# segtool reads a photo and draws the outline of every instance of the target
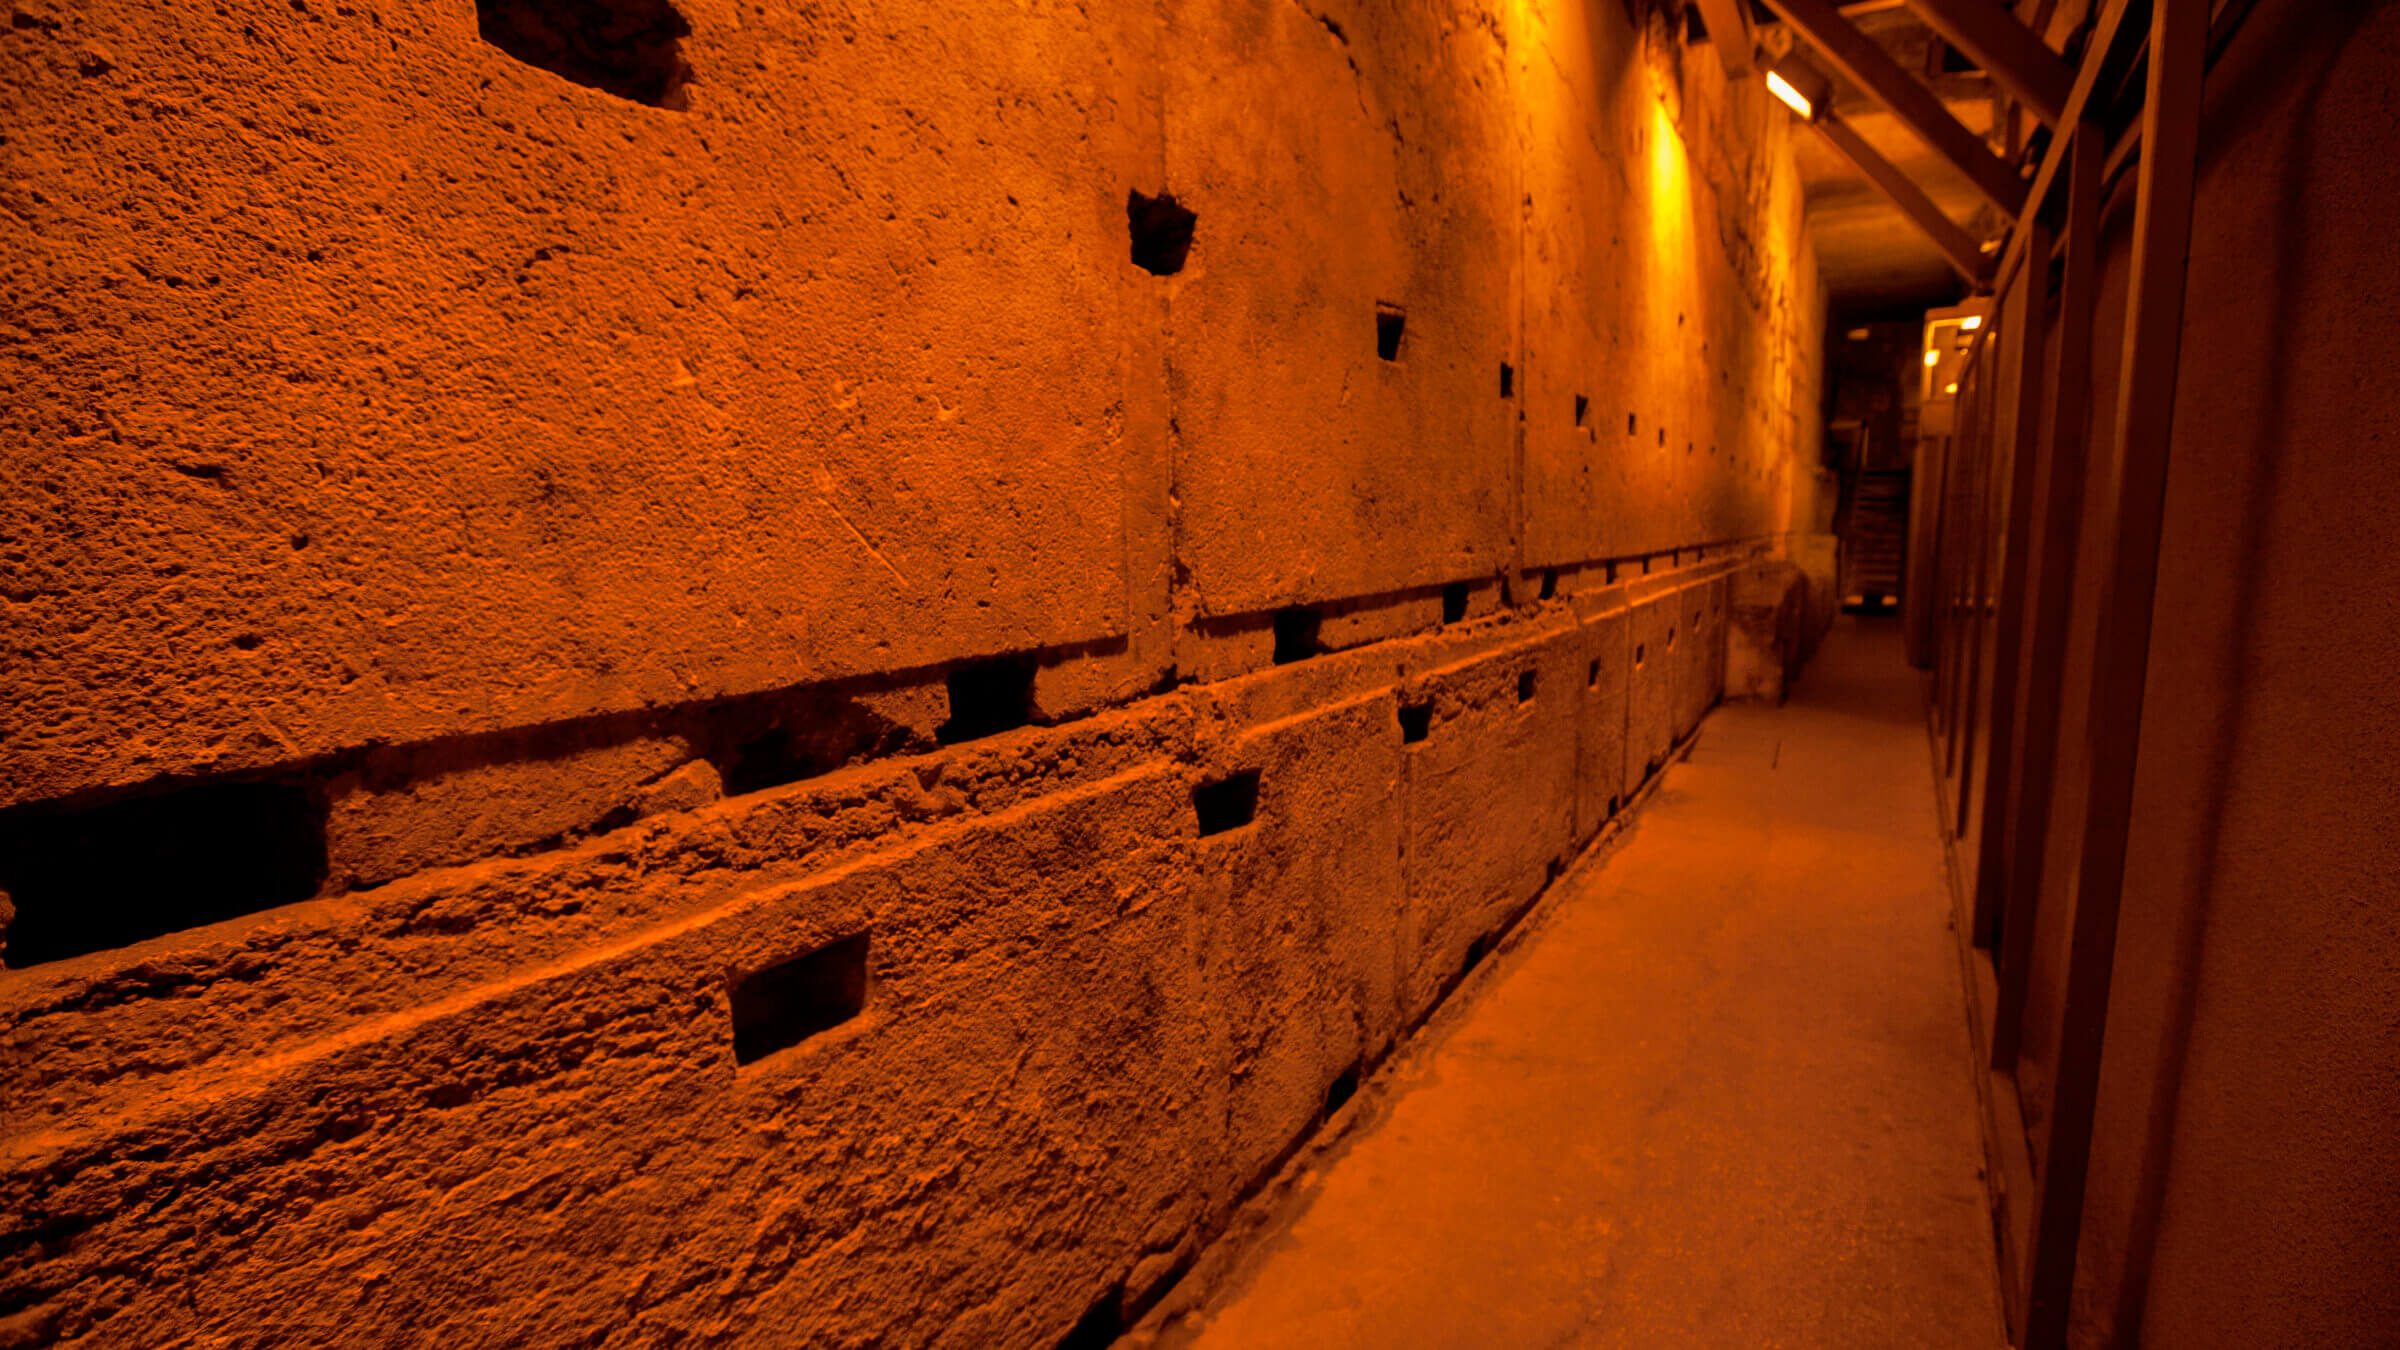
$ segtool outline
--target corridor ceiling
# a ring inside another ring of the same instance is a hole
[[[1963,283],[1933,242],[1864,174],[1821,136],[1806,133],[1794,141],[1821,271],[1837,315],[1862,317],[1950,304],[1964,292]],[[1977,241],[1998,236],[2005,223],[1961,172],[1929,147],[1884,106],[1798,44],[1833,81],[1832,110],[1920,188]],[[1842,5],[1844,14],[1939,98],[1969,130],[1981,136],[1991,132],[2000,98],[1999,86],[1980,70],[1956,68],[1967,63],[1898,0],[1869,0]],[[1792,50],[1797,40],[1785,25],[1771,20],[1758,24],[1757,37],[1768,61]]]

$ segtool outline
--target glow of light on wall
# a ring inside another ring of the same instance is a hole
[[[1945,386],[1945,392],[1954,395],[1958,392],[1958,386],[1956,382],[1951,382]]]
[[[1984,318],[1980,315],[1967,315],[1961,321],[1960,325],[1961,331],[1968,332],[1978,331],[1982,326]]]
[[[1924,364],[1929,367],[1936,366],[1940,360],[1940,353],[1930,350],[1924,353]]]

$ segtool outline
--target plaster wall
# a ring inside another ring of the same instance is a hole
[[[0,43],[5,501],[0,532],[0,884],[15,900],[0,988],[0,1344],[1045,1344],[1137,1309],[1612,816],[1720,691],[1727,573],[1778,548],[1813,431],[1823,311],[1782,118],[1639,4],[1438,6],[1179,0],[1162,8],[688,3],[682,107],[650,107],[525,64],[480,38],[472,0],[152,7],[19,0]],[[783,1049],[743,1043],[745,980],[861,942],[864,1010]],[[1133,264],[1127,194],[1165,192],[1198,215],[1188,258],[1164,276]]]

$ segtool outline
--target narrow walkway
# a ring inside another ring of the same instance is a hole
[[[1402,1059],[1334,1160],[1306,1181],[1291,1216],[1194,1320],[1207,1350],[1375,1347],[1931,1347],[1984,1350],[2003,1344],[1957,961],[1951,941],[1918,679],[1903,661],[1897,624],[1841,620],[1785,709],[1730,704],[1711,715],[1688,762],[1675,766],[1619,851],[1572,871],[1533,931]]]

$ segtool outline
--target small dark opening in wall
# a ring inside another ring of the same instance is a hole
[[[1154,198],[1137,190],[1129,190],[1127,205],[1132,261],[1147,272],[1162,276],[1177,274],[1184,267],[1196,228],[1196,214],[1178,203],[1171,193],[1163,192]]]
[[[857,1016],[864,1008],[868,991],[869,934],[862,933],[827,944],[796,958],[736,977],[731,984],[731,1006],[736,1061],[744,1065],[798,1044]]]
[[[1660,768],[1660,761],[1654,758],[1647,761],[1644,774],[1645,779],[1656,775]]]
[[[911,732],[854,700],[840,697],[813,697],[785,707],[766,723],[732,714],[717,732],[709,756],[720,774],[724,795],[736,796],[826,774],[860,758],[896,752],[911,745]]]
[[[937,740],[945,745],[979,738],[1027,725],[1032,717],[1036,664],[1030,657],[1008,657],[968,664],[952,670],[946,677],[951,718],[936,730]]]
[[[1484,935],[1479,935],[1469,942],[1462,964],[1461,971],[1462,977],[1476,969],[1489,951],[1489,938]]]
[[[1225,832],[1251,824],[1254,819],[1260,783],[1260,770],[1250,769],[1215,782],[1196,785],[1191,792],[1197,819],[1202,837]]]
[[[1274,646],[1273,657],[1274,664],[1286,664],[1300,661],[1319,654],[1320,615],[1313,609],[1303,605],[1278,610],[1273,617]]]
[[[1402,729],[1404,744],[1424,741],[1429,734],[1433,711],[1431,703],[1413,705],[1402,705],[1398,711],[1398,719]]]
[[[1537,673],[1531,669],[1520,672],[1517,681],[1517,701],[1521,704],[1531,701],[1535,693],[1537,682]]]
[[[1627,432],[1629,436],[1637,434],[1637,419],[1636,414],[1629,412],[1627,419]]]
[[[1637,643],[1634,654],[1634,664],[1637,668],[1643,664],[1646,658],[1646,645]]]
[[[1512,397],[1514,390],[1514,373],[1513,366],[1505,361],[1500,364],[1500,396],[1504,398]]]
[[[1442,620],[1445,624],[1458,622],[1465,617],[1470,591],[1467,582],[1453,582],[1444,586],[1442,596]]]
[[[1613,795],[1607,801],[1607,817],[1612,818],[1618,814],[1621,805],[1619,796]]]
[[[1121,1280],[1106,1289],[1057,1344],[1057,1350],[1105,1350],[1119,1339],[1126,1330],[1123,1310],[1124,1288]]]
[[[1377,349],[1379,357],[1386,361],[1397,361],[1400,355],[1405,325],[1405,314],[1399,307],[1378,303],[1376,315]]]
[[[1540,586],[1539,598],[1545,600],[1552,599],[1556,596],[1558,580],[1558,575],[1555,569],[1544,571]]]
[[[1583,428],[1586,424],[1588,413],[1588,397],[1579,394],[1574,397],[1573,410],[1573,423],[1576,428]]]
[[[685,87],[692,73],[680,50],[680,41],[692,33],[688,22],[668,0],[477,0],[478,32],[483,39],[518,60],[578,84],[649,106],[678,110],[687,106]]]
[[[1666,643],[1670,648],[1674,645],[1676,637],[1676,629],[1674,625],[1670,624],[1666,632]]]
[[[1360,1066],[1354,1062],[1347,1067],[1328,1085],[1325,1095],[1323,1115],[1327,1117],[1332,1116],[1355,1097],[1360,1084]]]
[[[1587,670],[1587,687],[1596,689],[1599,682],[1601,662],[1595,658],[1589,662]]]
[[[72,812],[17,812],[0,824],[0,884],[16,905],[0,960],[12,969],[108,949],[308,899],[318,891],[327,873],[323,805],[303,786],[262,783],[213,783]]]
[[[1658,430],[1658,444],[1663,447],[1666,443],[1666,428],[1662,425]]]
[[[1546,864],[1546,882],[1555,883],[1563,875],[1564,865],[1563,861],[1557,858],[1553,858]]]

